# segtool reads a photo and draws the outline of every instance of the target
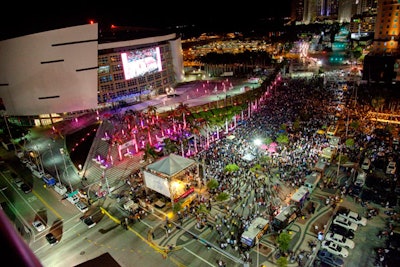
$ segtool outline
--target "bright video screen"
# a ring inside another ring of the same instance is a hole
[[[160,51],[160,47],[151,47],[153,48],[140,49],[128,52],[122,53],[121,55],[123,66],[125,78],[127,80],[137,77],[145,75],[151,73],[162,71]]]

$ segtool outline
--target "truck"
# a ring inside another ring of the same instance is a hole
[[[56,183],[56,179],[51,175],[47,173],[45,173],[42,177],[43,181],[45,182],[47,186],[54,186]]]
[[[241,237],[241,242],[244,246],[251,247],[255,246],[260,240],[267,230],[269,226],[269,220],[265,219],[261,217],[258,217],[254,219],[254,220],[242,234]]]
[[[305,177],[306,179],[304,184],[308,189],[311,194],[313,191],[317,186],[322,176],[322,174],[318,172],[314,171],[313,172]]]

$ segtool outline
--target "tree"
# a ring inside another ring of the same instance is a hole
[[[190,115],[191,113],[190,109],[189,108],[188,104],[184,104],[183,102],[180,102],[178,106],[175,109],[175,113],[174,115],[175,117],[180,119],[180,116],[182,116],[183,126],[184,130],[186,127],[186,116]]]
[[[176,143],[174,142],[169,138],[165,138],[163,141],[164,145],[163,147],[163,151],[164,155],[169,155],[169,154],[178,152],[179,149]]]
[[[279,234],[277,241],[279,248],[282,253],[286,253],[288,251],[291,240],[291,236],[288,232],[284,231]]]
[[[149,161],[151,161],[159,157],[158,156],[158,155],[154,148],[149,144],[147,143],[145,147],[143,156],[143,160],[151,162]]]
[[[277,259],[276,263],[278,267],[287,267],[288,265],[288,261],[287,257],[281,257]]]
[[[211,180],[207,182],[207,188],[211,190],[216,189],[219,185],[218,181],[215,179],[211,179]]]
[[[224,201],[228,199],[229,198],[229,194],[225,192],[223,192],[219,193],[216,197],[216,200],[219,201]]]
[[[227,172],[234,172],[239,170],[240,169],[238,165],[236,164],[228,164],[227,166],[226,164],[224,171]]]
[[[175,214],[182,210],[183,206],[183,201],[181,200],[179,201],[173,205],[173,210],[174,214]]]
[[[289,139],[287,135],[288,134],[282,133],[281,134],[280,133],[276,139],[276,141],[280,144],[287,144],[289,143]]]

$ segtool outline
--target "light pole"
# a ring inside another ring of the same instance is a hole
[[[259,266],[259,241],[258,237],[256,237],[257,251],[257,262],[256,266]]]
[[[14,153],[17,153],[17,150],[14,142],[13,139],[9,126],[7,118],[4,110],[0,111],[2,115],[6,125],[6,129],[7,128],[10,139],[10,141],[12,144],[14,151]]]
[[[73,192],[74,191],[71,183],[68,171],[68,169],[65,158],[66,154],[64,150],[64,148],[60,148],[60,152],[62,156],[64,164],[64,169],[65,167],[63,174],[64,174],[64,178],[69,181],[68,182],[70,187],[71,192]],[[65,177],[65,173],[66,175],[68,177]]]
[[[51,159],[53,162],[53,166],[54,166],[57,178],[60,185],[62,184],[60,178],[56,165],[54,159],[53,150],[52,152],[51,144],[48,144],[49,149],[51,154]]]

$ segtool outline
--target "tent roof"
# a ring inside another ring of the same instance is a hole
[[[165,174],[169,176],[173,176],[183,170],[189,167],[195,163],[195,161],[175,154],[171,154],[168,156],[164,157],[157,161],[151,164],[147,165],[146,169],[151,170],[153,170],[157,172]]]

